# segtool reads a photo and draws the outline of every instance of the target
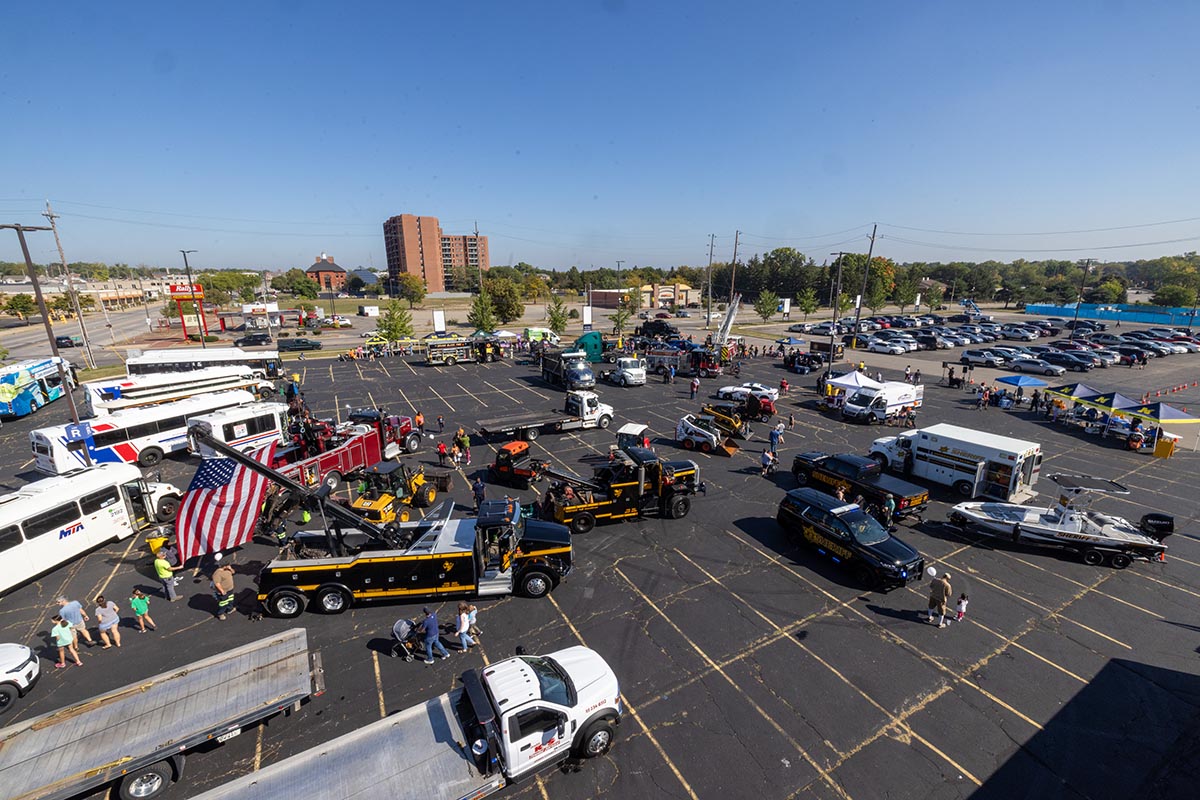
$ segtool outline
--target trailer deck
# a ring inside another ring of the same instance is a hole
[[[459,689],[393,715],[205,793],[192,800],[241,800],[252,797],[256,800],[293,800],[300,797],[342,798],[349,800],[372,797],[409,798],[427,800],[455,800],[466,797],[481,797],[505,786],[505,779],[498,774],[488,778],[479,774],[454,709],[464,690]]]
[[[115,780],[141,765],[157,762],[281,710],[320,690],[314,687],[306,630],[301,627],[153,677],[0,730],[0,793],[7,800],[27,800],[73,796],[83,790]]]

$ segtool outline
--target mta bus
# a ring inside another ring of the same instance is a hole
[[[184,373],[164,373],[131,375],[125,378],[101,380],[82,384],[85,410],[89,416],[104,416],[120,410],[179,400],[211,392],[245,389],[256,393],[265,399],[278,394],[275,384],[260,377],[249,366],[225,366],[205,368]]]
[[[84,454],[85,448],[94,464],[113,463],[136,463],[144,467],[159,465],[164,455],[187,449],[187,423],[190,418],[222,409],[255,403],[255,396],[244,389],[202,395],[174,402],[121,410],[78,427],[63,425],[38,429],[29,433],[37,471],[57,476],[86,465]]]
[[[0,592],[5,592],[37,576],[66,563],[104,543],[123,539],[157,524],[168,522],[176,516],[182,492],[169,483],[147,482],[135,466],[124,464],[103,464],[30,483],[15,492],[0,496]]]
[[[59,369],[60,362],[67,374],[68,391],[75,386],[74,367],[60,358],[50,358],[28,360],[0,367],[0,414],[19,417],[34,413],[43,406],[63,396],[65,392]]]
[[[281,373],[279,351],[250,351],[232,348],[172,348],[148,351],[127,359],[125,367],[129,376],[157,373],[174,373],[189,372],[214,367],[240,366],[249,368],[262,378],[277,378]]]

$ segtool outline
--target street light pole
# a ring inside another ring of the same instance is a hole
[[[73,382],[69,379],[63,360],[60,356],[55,337],[36,271],[24,235],[25,231],[37,231],[52,230],[48,227],[22,226],[18,224],[12,225],[0,225],[0,229],[13,229],[17,232],[24,258],[47,335],[50,348],[58,369],[60,384],[67,399],[72,420],[77,427],[80,423],[80,419],[73,395]],[[86,466],[91,467],[92,461],[85,442],[82,448]]]
[[[203,313],[198,302],[196,301],[195,288],[188,260],[188,254],[198,252],[195,250],[185,250],[181,249],[180,251],[183,256],[190,294],[192,299],[192,305],[195,312],[200,330],[200,341],[203,349],[207,349],[206,340],[207,331],[203,321]]]

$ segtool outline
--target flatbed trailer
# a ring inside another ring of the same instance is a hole
[[[100,695],[71,706],[0,729],[0,795],[7,800],[50,800],[70,797],[113,783],[116,798],[154,798],[182,776],[187,751],[208,742],[223,742],[240,734],[244,728],[279,713],[296,709],[305,700],[325,691],[319,652],[309,652],[306,630],[299,627]]]
[[[532,441],[543,433],[553,433],[592,428],[606,428],[611,424],[614,413],[612,406],[600,402],[596,393],[586,391],[569,391],[566,396],[563,409],[521,412],[477,421],[477,429],[483,436],[501,436]]]

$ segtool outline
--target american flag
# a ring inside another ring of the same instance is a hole
[[[181,501],[176,522],[176,532],[182,561],[194,556],[235,547],[251,539],[268,484],[264,476],[228,458],[209,458],[202,462]],[[261,463],[270,464],[277,444],[273,443],[249,455]]]

